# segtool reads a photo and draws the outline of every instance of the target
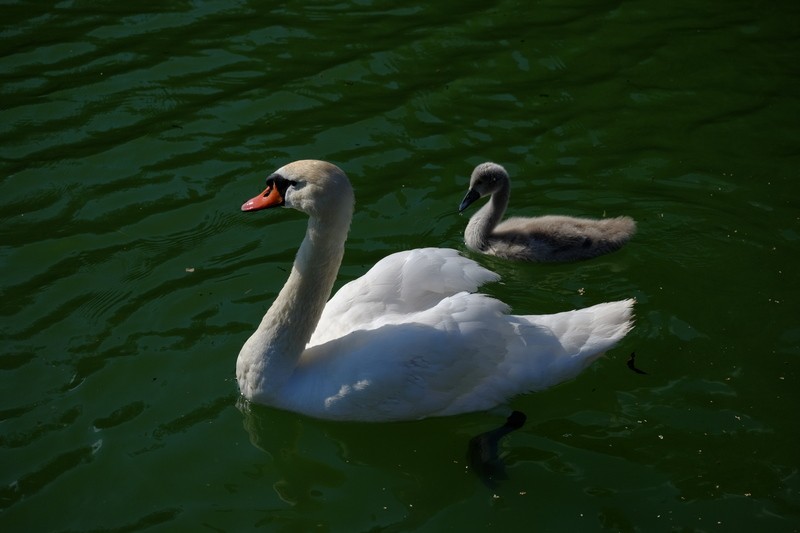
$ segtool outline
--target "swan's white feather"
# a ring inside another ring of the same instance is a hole
[[[491,408],[520,393],[541,390],[574,377],[626,334],[630,328],[632,300],[600,304],[589,308],[552,315],[508,316],[506,304],[484,295],[462,292],[444,298],[429,309],[381,316],[344,335],[310,347],[303,353],[291,384],[280,398],[278,406],[319,417],[364,420],[393,420],[445,415]]]
[[[424,310],[436,305],[445,297],[464,291],[475,292],[482,283],[499,280],[499,275],[458,254],[457,250],[437,248],[425,248],[394,253],[382,259],[362,276],[342,286],[326,305],[316,329],[309,342],[309,346],[317,345],[359,329],[373,329],[397,317]]]

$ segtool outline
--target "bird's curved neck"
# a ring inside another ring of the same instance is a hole
[[[250,387],[277,392],[295,370],[297,363],[317,325],[330,294],[344,254],[344,245],[349,227],[350,217],[346,220],[334,221],[311,218],[303,241],[299,248],[288,279],[256,330],[242,348],[237,363],[237,378],[245,397]],[[269,380],[267,387],[250,380]]]
[[[465,241],[469,247],[480,250],[485,250],[488,245],[490,236],[493,230],[502,219],[508,205],[510,193],[510,186],[508,180],[504,180],[496,191],[492,193],[490,200],[472,216],[465,231]]]

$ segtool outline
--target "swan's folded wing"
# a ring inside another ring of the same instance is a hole
[[[544,316],[509,315],[506,304],[485,295],[462,292],[445,298],[430,308],[420,312],[375,318],[368,329],[359,329],[309,348],[303,353],[289,385],[280,394],[280,406],[322,418],[356,420],[399,420],[448,415],[487,409],[500,404],[517,394],[543,389],[572,378],[621,338],[630,329],[631,300],[596,305],[590,308]]]
[[[341,336],[352,331],[377,327],[378,318],[384,323],[388,315],[395,317],[422,311],[438,304],[442,299],[460,292],[474,292],[482,284],[500,279],[497,274],[460,255],[456,250],[439,248],[422,248],[392,254],[379,261],[363,276],[344,285],[327,304],[308,346],[313,346]]]
[[[291,384],[280,396],[285,408],[325,418],[359,420],[399,420],[487,409],[502,402],[516,391],[516,383],[504,373],[509,341],[514,335],[513,327],[507,320],[507,305],[485,295],[463,292],[445,298],[430,309],[407,315],[405,322],[385,321],[373,328],[356,330],[327,342],[311,347],[304,352],[293,375]]]

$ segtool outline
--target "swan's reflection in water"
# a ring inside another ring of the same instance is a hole
[[[459,501],[469,497],[477,491],[483,492],[482,484],[496,490],[506,475],[506,467],[501,456],[501,439],[524,422],[524,415],[516,411],[503,426],[483,433],[475,427],[476,421],[468,415],[408,422],[378,423],[334,422],[315,419],[294,413],[254,404],[241,398],[236,402],[252,444],[267,453],[271,460],[269,477],[274,479],[272,487],[282,500],[294,506],[315,506],[345,494],[349,499],[360,493],[368,500],[383,502],[381,508],[388,508],[400,502],[407,510],[423,511],[419,501]]]
[[[241,397],[237,400],[237,408],[243,413],[243,423],[253,445],[267,453],[272,460],[272,465],[280,478],[272,486],[281,499],[287,503],[294,505],[312,502],[322,494],[321,488],[341,487],[345,480],[345,474],[325,462],[311,458],[312,450],[307,450],[304,435],[309,419],[297,414],[264,407],[254,404]]]

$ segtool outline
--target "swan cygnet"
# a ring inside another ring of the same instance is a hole
[[[463,212],[467,207],[480,198],[491,195],[491,199],[471,217],[464,234],[466,246],[475,251],[507,259],[537,262],[566,262],[588,259],[617,250],[625,244],[636,231],[636,223],[632,218],[625,216],[601,219],[578,218],[569,216],[551,215],[536,217],[511,217],[501,222],[509,201],[510,191],[510,181],[507,171],[498,164],[487,162],[477,166],[471,175],[469,189],[459,207],[459,212]]]
[[[282,206],[308,214],[308,226],[287,280],[257,328],[241,348],[236,365],[236,375],[241,394],[250,401],[325,419],[372,421],[406,420],[492,409],[518,394],[541,390],[574,377],[630,331],[633,299],[598,304],[588,308],[548,315],[511,315],[507,304],[475,292],[479,286],[500,277],[452,249],[426,248],[394,253],[380,260],[366,274],[344,285],[329,299],[342,259],[354,208],[354,193],[344,172],[328,162],[306,160],[289,163],[268,176],[265,191],[242,205],[243,212]]]

